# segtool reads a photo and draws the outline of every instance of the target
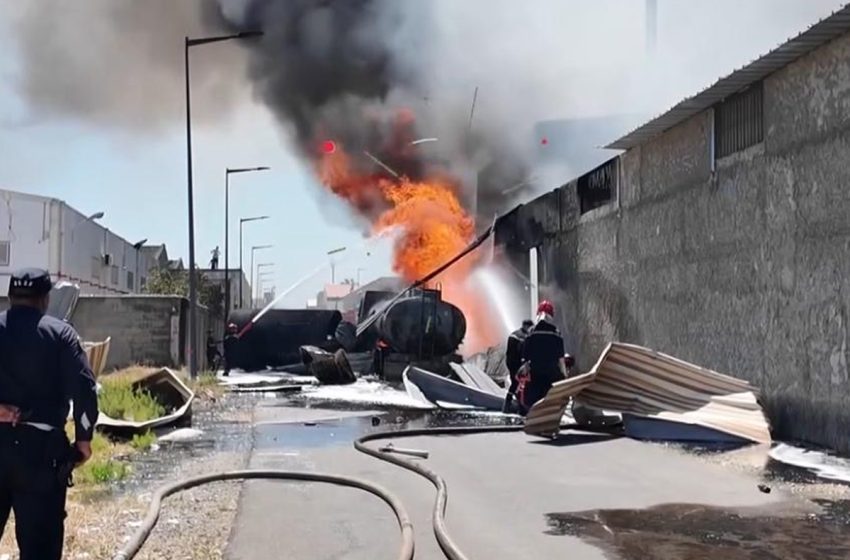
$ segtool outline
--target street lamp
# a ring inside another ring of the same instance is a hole
[[[226,168],[225,175],[225,301],[224,322],[226,327],[228,319],[231,298],[230,293],[229,245],[229,176],[232,174],[246,173],[269,170],[269,167],[261,166],[262,167],[239,168]],[[241,304],[241,292],[240,294],[240,306]],[[240,260],[240,269],[241,267],[241,258]]]
[[[258,285],[259,283],[260,273],[260,269],[262,268],[274,266],[275,263],[271,262],[266,262],[268,263],[261,263],[257,264],[256,269],[256,276],[258,280]],[[259,290],[257,290],[257,297],[259,300]]]
[[[254,282],[255,278],[254,273],[254,255],[255,251],[260,250],[268,249],[273,247],[273,245],[257,245],[251,247],[251,264],[250,266],[251,270],[250,272],[251,276],[250,280],[250,284],[252,291],[252,307],[254,300],[255,286]]]
[[[243,267],[243,224],[248,222],[265,220],[270,219],[268,215],[253,217],[241,218],[239,224],[239,307],[241,308],[243,304]]]
[[[149,239],[145,238],[133,244],[133,248],[135,249],[136,253],[135,278],[133,289],[138,293],[141,287],[140,285],[139,262],[140,253],[141,249],[148,240]]]
[[[258,274],[258,300],[261,300],[264,293],[265,293],[266,283],[267,279],[271,281],[273,287],[273,281],[274,271],[265,271]]]
[[[331,284],[335,284],[335,263],[332,258],[330,259],[331,271]],[[327,252],[327,254],[330,258],[334,255],[345,251],[348,247],[341,247]]]
[[[189,356],[190,378],[197,377],[198,364],[196,347],[198,341],[197,332],[197,284],[195,274],[194,207],[193,200],[193,178],[191,128],[190,66],[189,61],[189,47],[235,39],[244,39],[262,36],[262,31],[244,31],[239,33],[230,35],[191,39],[187,36],[184,41],[185,84],[186,106],[187,172],[189,267],[189,297],[190,301],[189,324]]]

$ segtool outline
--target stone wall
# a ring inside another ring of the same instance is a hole
[[[587,370],[610,340],[639,343],[719,371],[749,379],[762,388],[762,398],[778,437],[805,440],[850,452],[850,382],[848,378],[850,297],[850,136],[850,38],[844,36],[765,80],[765,142],[717,161],[712,170],[710,142],[711,111],[704,112],[621,156],[619,200],[579,217],[575,182],[519,208],[498,225],[497,240],[517,268],[528,271],[528,247],[538,246],[541,296],[554,299],[562,309],[559,318],[580,366]],[[553,228],[552,213],[561,214],[560,226]]]

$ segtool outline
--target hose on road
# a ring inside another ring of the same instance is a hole
[[[264,479],[325,483],[355,488],[371,493],[386,502],[396,515],[401,533],[401,540],[397,556],[398,560],[412,560],[414,556],[414,540],[413,525],[403,504],[398,497],[387,490],[366,480],[344,476],[311,472],[272,470],[239,470],[212,474],[181,480],[160,488],[153,495],[147,514],[138,530],[122,548],[113,556],[113,560],[132,560],[143,546],[153,530],[159,518],[163,499],[173,494],[208,483],[233,480]],[[369,442],[382,439],[448,435],[455,436],[488,433],[501,433],[522,431],[522,426],[488,426],[480,427],[429,428],[395,431],[386,431],[369,434],[354,441],[354,447],[360,452],[409,470],[429,480],[437,489],[432,515],[433,532],[447,559],[452,560],[469,560],[451,536],[446,526],[445,517],[448,499],[448,489],[444,479],[421,463],[399,457],[365,445]]]

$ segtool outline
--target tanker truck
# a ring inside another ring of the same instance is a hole
[[[230,366],[248,371],[280,367],[295,372],[303,371],[304,348],[331,354],[341,349],[348,353],[352,366],[361,374],[376,374],[385,380],[398,381],[409,363],[445,375],[451,375],[449,363],[461,361],[456,352],[466,334],[466,321],[460,309],[443,300],[439,290],[413,289],[400,297],[394,292],[367,291],[362,299],[357,318],[360,325],[377,314],[381,316],[358,336],[356,325],[343,321],[340,311],[307,309],[294,310],[272,309],[246,329],[258,310],[239,310],[230,315],[230,322],[236,324],[242,335],[235,346]]]

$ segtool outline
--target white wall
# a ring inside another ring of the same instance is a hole
[[[107,294],[130,293],[138,291],[137,252],[130,242],[111,232],[61,201],[44,197],[0,189],[0,243],[9,241],[10,259],[6,267],[0,261],[0,295],[7,294],[9,277],[14,270],[24,267],[36,267],[47,269],[55,281],[63,279],[79,284],[82,294]],[[145,272],[148,268],[145,255],[139,253],[138,269]],[[103,263],[103,253],[111,254],[113,259],[110,267]]]
[[[50,246],[50,223],[51,199],[47,198],[0,190],[0,242],[9,242],[9,265],[0,266],[0,295],[5,296],[8,290],[9,274],[18,268],[29,267],[49,268]]]
[[[58,271],[59,276],[79,284],[83,294],[135,293],[139,291],[140,283],[137,272],[142,272],[142,277],[146,277],[147,265],[147,257],[141,252],[136,250],[131,243],[92,220],[87,220],[87,216],[63,203],[60,222],[62,234],[61,253],[61,265]],[[108,265],[103,258],[105,254],[111,257]]]

